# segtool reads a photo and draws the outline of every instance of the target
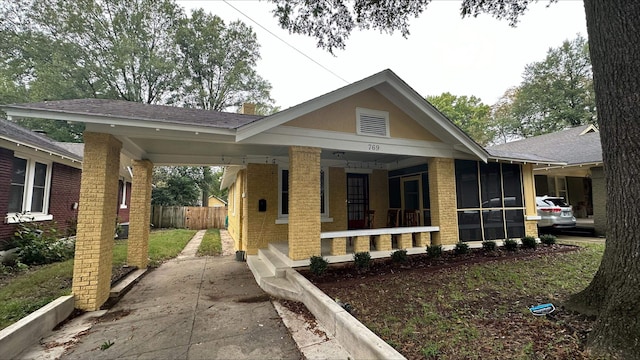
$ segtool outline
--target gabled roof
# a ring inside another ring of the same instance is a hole
[[[394,103],[409,115],[443,141],[454,145],[456,149],[474,155],[483,161],[487,161],[487,154],[485,150],[432,105],[392,71],[387,69],[376,74],[285,110],[265,118],[243,125],[237,129],[236,137],[237,141],[242,141],[307,114],[366,90],[374,88]],[[427,123],[427,117],[433,121]]]
[[[602,153],[599,132],[593,125],[584,125],[565,130],[511,142],[504,144],[488,147],[487,150],[490,154],[499,153],[505,154],[512,153],[521,155],[527,154],[544,158],[553,159],[564,162],[568,165],[574,165],[600,163],[602,162]]]
[[[78,162],[82,162],[82,157],[71,151],[59,145],[60,144],[47,137],[22,127],[15,123],[4,119],[0,119],[0,139],[2,139],[20,146],[25,146],[40,151],[61,157],[70,159]]]

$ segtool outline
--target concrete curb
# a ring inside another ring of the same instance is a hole
[[[2,350],[2,358],[13,358],[29,347],[38,342],[42,337],[46,335],[60,323],[69,317],[73,311],[75,302],[73,295],[69,295],[60,297],[4,329],[0,331],[0,347]]]
[[[297,287],[301,289],[302,299],[300,299],[310,311],[329,333],[336,338],[341,346],[356,359],[406,359],[405,357],[371,331],[304,277],[292,268],[286,270],[286,278]]]

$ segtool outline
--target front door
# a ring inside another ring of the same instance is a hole
[[[347,173],[347,203],[348,225],[348,229],[361,229],[365,227],[366,223],[366,213],[369,208],[368,174],[359,174]]]

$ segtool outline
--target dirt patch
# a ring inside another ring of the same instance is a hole
[[[131,314],[133,312],[130,310],[119,310],[117,311],[112,311],[108,312],[96,320],[96,323],[101,323],[115,321],[125,317]]]
[[[307,308],[302,302],[298,302],[280,299],[279,302],[290,311],[298,315],[304,319],[306,325],[306,329],[312,332],[322,338],[326,341],[330,340],[326,333],[318,327],[317,319],[315,317]]]
[[[426,254],[410,255],[406,263],[395,263],[388,259],[375,259],[369,269],[357,271],[352,263],[330,266],[326,274],[320,277],[314,276],[306,268],[298,271],[337,302],[348,305],[353,308],[352,314],[366,326],[409,359],[465,359],[488,358],[515,359],[595,359],[585,352],[584,343],[594,320],[564,309],[561,304],[573,290],[556,289],[562,285],[537,288],[520,280],[544,282],[549,276],[541,275],[540,279],[531,279],[540,263],[553,265],[564,262],[563,257],[579,253],[579,246],[555,245],[513,252],[502,249],[488,253],[476,248],[467,254],[457,255],[452,252],[444,252],[440,258],[429,258]],[[474,283],[476,278],[483,278],[483,264],[490,265],[488,269],[507,267],[511,273],[494,274],[501,287],[495,288]],[[534,317],[526,308],[547,301],[555,303],[557,309],[552,315]]]

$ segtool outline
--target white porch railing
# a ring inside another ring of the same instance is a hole
[[[440,231],[438,226],[423,226],[419,227],[403,227],[385,228],[365,229],[322,232],[320,238],[330,240],[330,255],[334,256],[339,255],[345,255],[347,252],[347,238],[353,238],[353,253],[371,251],[371,240],[373,240],[375,251],[386,251],[393,250],[392,243],[392,237],[396,236],[398,249],[408,249],[414,247],[425,247],[431,245],[431,233]]]

